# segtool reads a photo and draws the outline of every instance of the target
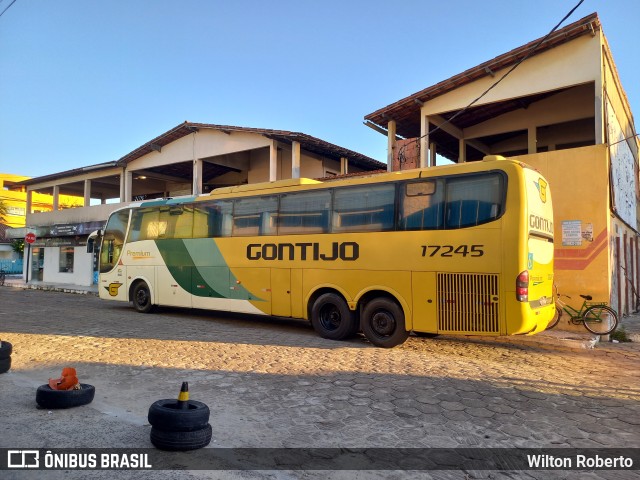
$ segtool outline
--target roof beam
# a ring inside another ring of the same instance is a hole
[[[459,140],[464,140],[469,145],[487,155],[491,154],[491,150],[489,146],[477,140],[469,139],[465,139],[464,132],[450,122],[438,115],[429,115],[429,120],[441,130],[453,136]]]

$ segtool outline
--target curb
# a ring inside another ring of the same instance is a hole
[[[7,283],[4,285],[14,288],[28,289],[35,290],[52,291],[66,293],[80,294],[89,295],[93,295],[98,296],[98,292],[91,290],[78,289],[66,287],[62,287],[53,285],[40,285],[36,284],[14,283]]]

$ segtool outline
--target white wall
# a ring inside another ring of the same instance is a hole
[[[74,259],[73,272],[59,272],[60,247],[45,247],[43,277],[43,282],[60,283],[89,286],[92,284],[93,268],[93,254],[86,252],[86,246],[76,246],[74,249]]]

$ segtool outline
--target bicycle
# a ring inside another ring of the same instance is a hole
[[[596,335],[607,335],[614,331],[618,324],[618,316],[614,309],[608,306],[606,302],[592,302],[592,295],[579,295],[584,299],[579,311],[563,302],[560,298],[557,287],[555,287],[556,292],[555,299],[556,316],[546,329],[551,329],[559,323],[560,319],[565,312],[570,316],[569,322],[575,325],[581,324],[590,332]],[[561,295],[570,299],[569,295]]]
[[[4,286],[6,275],[6,273],[4,269],[0,268],[0,286]]]

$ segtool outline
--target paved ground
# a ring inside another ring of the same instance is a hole
[[[91,295],[81,295],[0,287],[0,338],[14,344],[13,369],[0,377],[0,447],[46,448],[57,447],[151,447],[146,417],[149,405],[157,399],[175,397],[183,380],[189,381],[192,399],[204,401],[212,409],[213,447],[640,447],[640,349],[638,344],[601,345],[591,350],[566,348],[561,342],[542,343],[520,338],[501,339],[441,337],[434,339],[410,338],[403,346],[388,350],[371,347],[362,337],[346,342],[333,342],[319,338],[306,323],[269,318],[250,318],[197,311],[165,309],[150,315],[137,314],[126,304],[104,302]],[[193,472],[91,472],[92,478],[229,478],[621,478],[637,478],[635,472],[466,472]],[[96,398],[90,406],[53,412],[35,409],[35,387],[58,375],[64,366],[76,366],[81,381],[96,385]],[[87,472],[32,472],[39,478],[86,478]],[[13,473],[9,478],[31,478]]]

